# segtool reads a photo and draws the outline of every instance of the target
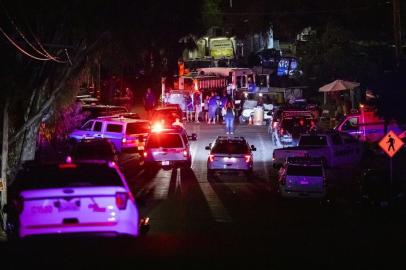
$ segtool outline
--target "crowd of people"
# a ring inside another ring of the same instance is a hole
[[[197,123],[204,122],[208,124],[215,124],[217,123],[226,125],[226,130],[227,134],[233,134],[234,130],[235,109],[234,104],[230,96],[225,91],[221,96],[216,92],[214,91],[209,94],[204,95],[203,92],[197,90],[192,93],[184,93],[184,110],[186,118],[186,122],[193,122]],[[143,100],[144,102],[144,107],[147,113],[147,117],[150,117],[150,113],[156,105],[156,100],[152,90],[148,88]]]

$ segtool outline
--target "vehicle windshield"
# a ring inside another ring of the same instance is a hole
[[[326,136],[319,136],[315,135],[313,136],[302,136],[300,137],[299,146],[326,146],[327,144],[327,140]]]
[[[113,149],[112,149],[111,145],[107,144],[79,144],[78,146],[73,149],[72,156],[74,160],[96,160],[100,159],[103,160],[108,159],[112,159],[114,155]]]
[[[62,164],[61,166],[67,165],[66,168],[61,168],[57,165],[47,165],[28,168],[19,172],[16,179],[16,182],[20,190],[44,189],[53,188],[76,187],[89,186],[93,187],[112,186],[124,186],[118,174],[114,168],[110,168],[99,164]]]
[[[134,134],[145,133],[149,133],[150,131],[150,125],[147,123],[128,123],[127,126],[126,130],[126,134]]]
[[[158,133],[154,134],[151,134],[148,139],[147,142],[147,148],[183,148],[183,145],[181,137],[179,134],[165,134]]]
[[[293,165],[289,165],[287,169],[287,175],[296,176],[307,176],[322,177],[323,175],[321,166],[307,166]]]
[[[281,127],[288,131],[290,134],[298,136],[303,133],[304,133],[310,128],[310,124],[311,120],[310,119],[302,118],[289,118],[287,119],[283,119],[282,124],[281,122]]]
[[[220,153],[227,154],[248,154],[249,152],[248,146],[245,142],[227,141],[220,141],[215,144],[211,152],[211,153],[216,154],[222,154]]]

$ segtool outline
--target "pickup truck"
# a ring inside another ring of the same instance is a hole
[[[360,142],[348,134],[335,132],[330,133],[316,134],[303,134],[299,139],[298,147],[291,147],[275,149],[273,153],[273,168],[279,168],[285,162],[288,157],[303,157],[322,158],[324,161],[326,166],[331,167],[338,167],[343,165],[356,164],[360,161],[362,153],[362,147]]]

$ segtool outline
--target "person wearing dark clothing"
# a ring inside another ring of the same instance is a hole
[[[215,124],[216,119],[217,103],[217,96],[216,96],[213,91],[212,93],[208,103],[209,109],[209,118],[208,122],[209,124],[211,123]]]
[[[234,111],[232,106],[231,103],[229,103],[230,105],[227,106],[225,115],[224,116],[226,127],[226,133],[229,134],[233,134],[234,132]]]
[[[191,96],[188,92],[184,97],[185,101],[186,111],[186,118],[187,122],[192,122],[192,118],[193,108],[193,101]]]
[[[196,91],[193,95],[193,102],[195,113],[195,122],[198,123],[199,123],[199,113],[201,112],[202,108],[202,93],[200,91]]]
[[[151,89],[152,88],[148,88],[143,100],[144,103],[144,107],[147,113],[147,117],[148,119],[150,118],[151,110],[154,108],[156,104],[155,97]]]

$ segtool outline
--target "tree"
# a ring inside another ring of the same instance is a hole
[[[385,134],[387,131],[388,124],[390,120],[395,120],[399,123],[404,124],[406,123],[406,115],[403,109],[404,105],[404,100],[406,100],[406,92],[404,87],[406,84],[406,70],[403,68],[397,71],[393,71],[382,73],[380,75],[370,79],[368,83],[365,84],[366,88],[374,91],[378,97],[375,106],[376,106],[378,115],[379,115],[385,119]]]

